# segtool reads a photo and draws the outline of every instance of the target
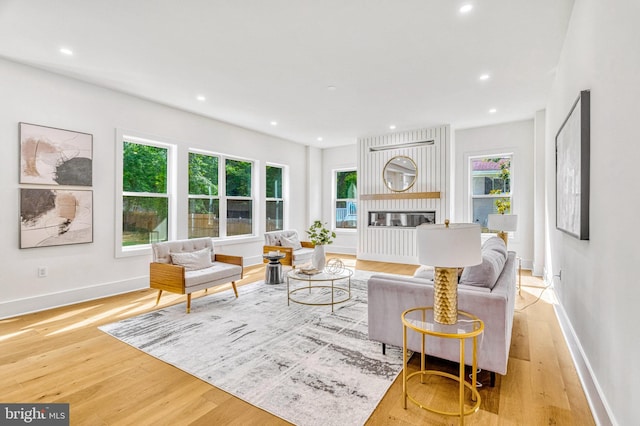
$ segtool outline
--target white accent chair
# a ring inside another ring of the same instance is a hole
[[[273,231],[265,233],[265,243],[263,247],[263,254],[268,254],[273,251],[279,251],[286,256],[279,261],[283,265],[288,265],[294,268],[299,265],[311,262],[311,260],[315,245],[311,242],[307,241],[300,241],[297,231],[293,230],[284,230],[282,231]],[[268,262],[265,258],[265,263]]]
[[[219,254],[215,254],[212,238],[201,238],[152,243],[153,260],[150,266],[150,288],[159,289],[156,304],[158,304],[163,291],[167,291],[180,294],[187,294],[187,301],[186,312],[189,313],[191,308],[191,294],[196,291],[230,283],[237,298],[238,296],[235,282],[243,278],[243,258],[239,256],[234,256]],[[180,260],[187,258],[187,263],[180,264]],[[193,258],[189,259],[185,254],[193,254]],[[205,252],[208,258],[203,258]]]

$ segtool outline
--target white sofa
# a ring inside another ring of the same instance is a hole
[[[308,241],[301,241],[296,230],[284,230],[282,231],[273,231],[265,233],[265,242],[263,248],[263,253],[267,254],[273,251],[281,251],[286,256],[279,261],[283,265],[289,265],[295,268],[296,266],[311,262],[312,257],[315,245]]]
[[[458,309],[476,315],[484,322],[485,331],[478,341],[478,367],[491,372],[492,386],[495,381],[495,373],[506,374],[511,340],[516,289],[516,270],[515,253],[506,251],[504,246],[505,259],[500,271],[495,271],[496,265],[487,264],[487,254],[491,245],[499,246],[498,237],[494,237],[483,245],[483,264],[476,267],[464,268],[458,287]],[[386,344],[402,347],[402,329],[401,314],[408,309],[421,306],[433,306],[433,281],[428,278],[375,275],[368,280],[368,330],[370,339],[376,341]],[[457,340],[427,337],[427,354],[455,362],[459,362],[459,344]],[[483,269],[494,269],[497,279],[494,286],[490,288],[477,281],[478,275],[470,268]],[[420,352],[419,334],[408,331],[408,349]],[[471,366],[471,358],[466,356],[465,363]]]
[[[235,282],[243,277],[243,258],[239,256],[222,255],[214,253],[213,239],[209,238],[196,238],[192,239],[161,242],[152,244],[153,260],[150,266],[150,287],[159,290],[156,302],[158,304],[163,291],[167,291],[180,294],[187,294],[187,303],[186,312],[190,313],[191,303],[191,294],[196,291],[224,284],[231,283],[236,297],[238,297]]]

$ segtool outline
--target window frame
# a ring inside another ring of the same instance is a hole
[[[358,228],[358,216],[357,212],[358,206],[358,198],[356,192],[356,198],[337,198],[337,193],[338,173],[343,172],[355,172],[358,178],[358,172],[357,167],[345,167],[345,168],[332,169],[332,227],[335,232],[356,233]],[[353,202],[356,207],[356,213],[355,218],[356,222],[356,226],[352,228],[337,227],[337,209],[336,205],[338,201]],[[357,193],[357,186],[356,191]]]
[[[166,197],[168,201],[167,220],[167,237],[168,241],[176,239],[177,225],[177,204],[176,199],[177,195],[176,180],[177,148],[178,144],[167,139],[122,129],[116,129],[116,180],[115,187],[116,191],[115,210],[115,258],[151,254],[151,243],[128,246],[123,246],[123,218],[124,196],[153,196],[157,193],[147,193],[123,191],[124,161],[124,146],[125,142],[167,149]]]
[[[468,221],[473,223],[474,219],[473,206],[474,199],[491,199],[495,200],[501,198],[508,198],[510,202],[509,214],[514,214],[514,196],[515,172],[514,174],[515,153],[512,151],[489,152],[486,153],[475,154],[467,156],[467,170],[468,176],[467,189],[468,211],[467,209]],[[508,158],[510,159],[509,175],[509,193],[493,194],[487,194],[473,195],[473,171],[472,169],[474,160],[489,158]],[[482,232],[483,238],[496,235],[498,230]],[[509,232],[509,238],[513,238],[513,232]],[[483,230],[484,228],[481,224]]]
[[[220,154],[220,159],[222,160],[219,164],[219,170],[221,167],[222,174],[218,176],[218,180],[220,200],[220,207],[221,217],[224,211],[224,220],[220,220],[219,240],[232,240],[255,237],[258,231],[258,225],[255,219],[260,213],[257,208],[256,199],[260,193],[257,181],[256,171],[258,168],[258,161],[241,157]],[[243,162],[247,162],[251,164],[251,169],[250,196],[228,196],[226,185],[227,178],[226,173],[226,164],[227,160]],[[235,235],[229,236],[227,224],[228,220],[227,209],[229,200],[251,200],[251,233],[247,234]],[[223,189],[222,194],[220,188]]]
[[[287,229],[288,220],[287,209],[288,206],[285,195],[286,189],[285,182],[287,179],[287,168],[283,165],[272,163],[266,163],[264,169],[265,173],[264,184],[265,203],[264,210],[264,232],[270,232],[267,228],[268,219],[266,216],[268,210],[267,206],[269,202],[282,202],[282,211],[283,215],[282,220],[282,230]],[[269,167],[281,169],[281,192],[280,197],[267,197],[267,170]]]

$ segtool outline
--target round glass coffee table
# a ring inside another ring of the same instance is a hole
[[[350,279],[353,274],[351,270],[347,269],[337,272],[320,271],[316,273],[304,272],[300,270],[293,269],[286,274],[287,280],[288,307],[291,302],[305,305],[324,306],[331,306],[332,313],[336,304],[343,303],[351,299],[351,283]]]

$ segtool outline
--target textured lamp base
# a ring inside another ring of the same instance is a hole
[[[508,233],[503,231],[499,231],[497,234],[497,236],[501,238],[505,243],[506,247],[508,244]]]
[[[457,301],[457,268],[446,268],[436,267],[434,273],[434,318],[436,322],[443,324],[455,324],[458,318]]]

